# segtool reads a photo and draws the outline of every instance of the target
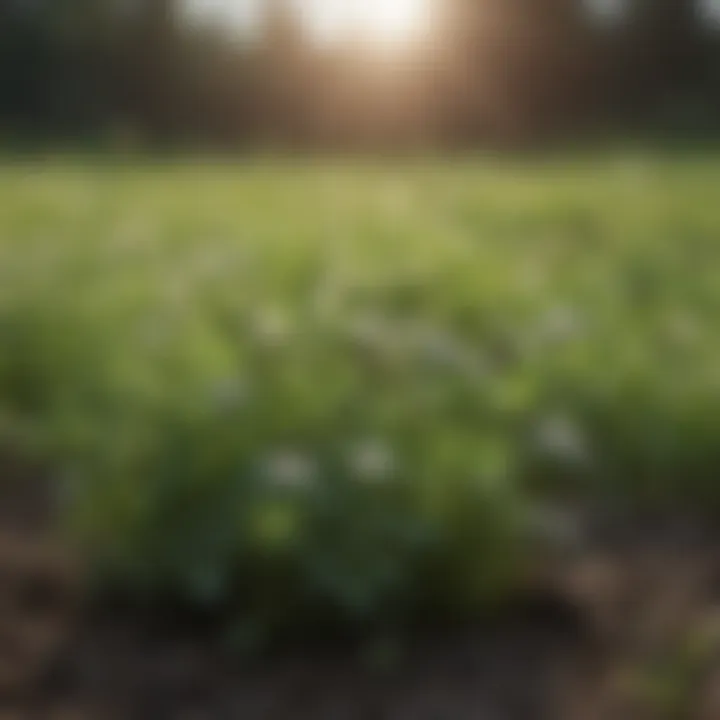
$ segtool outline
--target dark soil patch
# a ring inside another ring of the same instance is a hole
[[[643,718],[720,718],[720,702],[716,690],[720,676],[720,538],[713,528],[684,520],[634,520],[583,549],[583,553],[547,574],[545,582],[524,589],[491,620],[452,628],[418,628],[390,641],[386,636],[360,641],[308,642],[250,661],[229,652],[225,638],[189,622],[159,622],[156,616],[103,606],[79,615],[75,569],[56,548],[41,495],[28,494],[27,477],[23,477],[23,493],[14,496],[7,485],[0,534],[0,720],[43,718],[62,720],[435,720],[636,720]],[[15,470],[5,476],[17,479],[23,474]],[[22,522],[2,522],[4,516]]]
[[[76,645],[60,661],[57,672],[30,699],[75,712],[67,717],[128,720],[470,720],[604,720],[685,717],[706,720],[720,716],[711,696],[717,677],[717,585],[720,543],[675,536],[665,526],[656,538],[635,539],[605,562],[615,568],[615,583],[591,582],[600,564],[587,561],[566,588],[576,599],[525,595],[492,622],[463,628],[415,632],[399,644],[311,644],[242,663],[217,639],[177,626],[172,631],[132,617],[114,615],[88,621]],[[707,633],[708,648],[688,673],[684,656],[689,640]]]
[[[561,718],[565,684],[572,681],[585,662],[583,646],[573,638],[537,624],[523,625],[429,634],[413,638],[391,662],[374,661],[360,648],[337,647],[296,649],[244,664],[230,657],[219,644],[186,637],[159,637],[137,627],[119,625],[88,628],[87,639],[66,661],[64,684],[54,690],[93,717],[170,720],[185,718],[271,720],[459,720],[474,718]]]

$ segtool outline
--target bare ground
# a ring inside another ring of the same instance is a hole
[[[720,534],[708,525],[677,519],[628,522],[556,569],[543,590],[526,591],[494,621],[443,630],[417,630],[393,645],[312,644],[243,663],[213,637],[178,624],[170,631],[129,614],[81,611],[74,565],[58,549],[39,518],[25,511],[38,505],[34,495],[17,504],[4,497],[3,515],[23,522],[4,523],[0,538],[0,720],[235,720],[653,720],[657,719],[720,720]]]

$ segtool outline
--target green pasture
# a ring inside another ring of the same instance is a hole
[[[720,154],[664,155],[630,151],[570,159],[364,162],[360,160],[134,163],[57,160],[5,162],[0,168],[0,442],[11,451],[40,461],[57,481],[70,528],[86,542],[103,582],[119,582],[141,594],[166,593],[209,607],[231,605],[255,627],[276,627],[319,613],[352,622],[407,617],[410,611],[450,612],[477,607],[506,588],[535,544],[545,506],[559,498],[720,509]]]

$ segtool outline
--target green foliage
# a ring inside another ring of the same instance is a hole
[[[534,165],[423,163],[393,166],[259,162],[240,169],[209,164],[125,167],[54,164],[5,167],[0,177],[0,440],[25,446],[56,468],[67,493],[69,523],[86,541],[104,578],[127,582],[140,593],[169,592],[209,608],[232,605],[240,618],[238,644],[252,644],[270,629],[322,612],[345,623],[392,622],[433,607],[452,614],[480,607],[513,583],[527,548],[522,541],[536,499],[562,495],[716,507],[720,405],[717,332],[720,215],[713,204],[720,169],[716,158],[609,157]]]

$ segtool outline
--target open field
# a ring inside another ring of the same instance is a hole
[[[588,499],[594,503],[682,504],[720,510],[720,205],[720,155],[656,156],[638,152],[564,161],[504,162],[302,163],[259,161],[244,165],[198,163],[134,166],[72,162],[12,163],[0,168],[0,440],[14,453],[38,460],[58,478],[71,525],[91,547],[104,574],[141,590],[163,590],[212,607],[224,604],[240,586],[243,610],[264,628],[324,609],[343,619],[398,618],[411,608],[456,611],[475,606],[513,582],[530,533],[559,534],[543,507],[552,498]]]

